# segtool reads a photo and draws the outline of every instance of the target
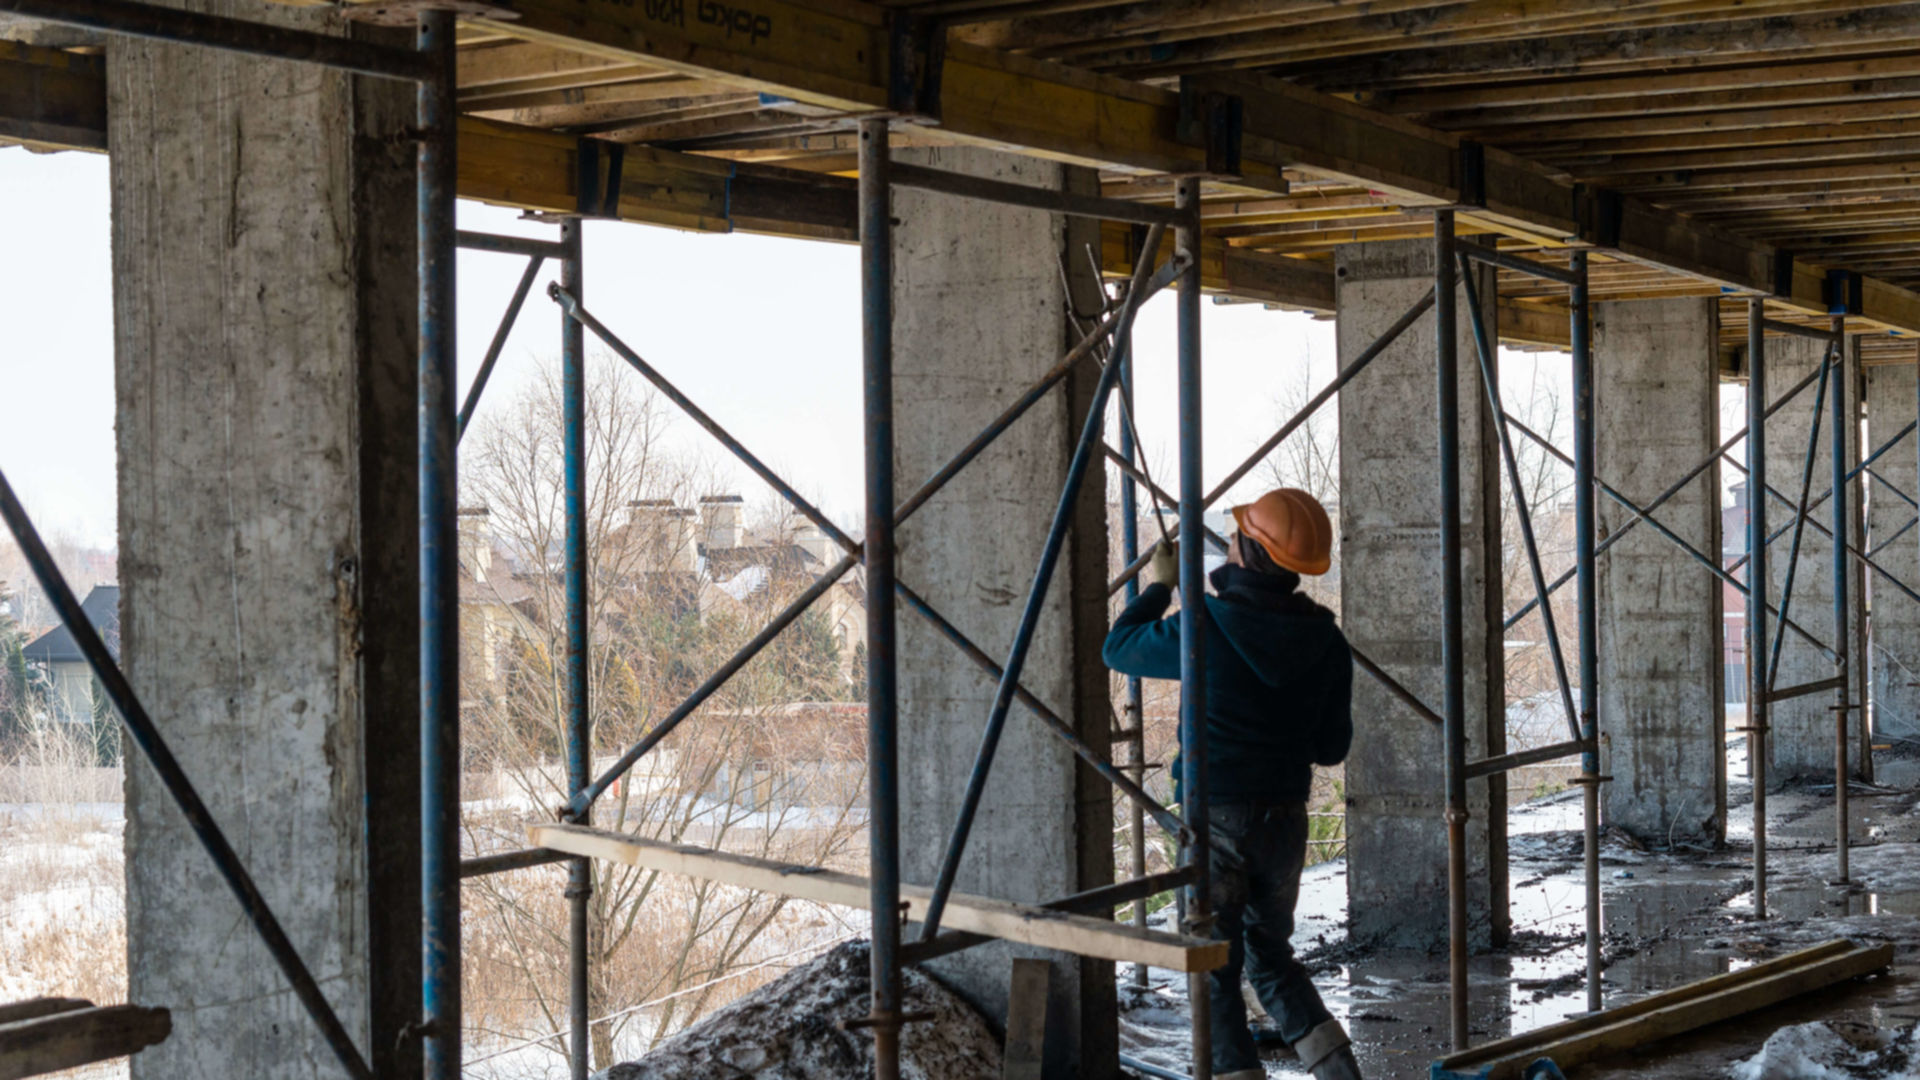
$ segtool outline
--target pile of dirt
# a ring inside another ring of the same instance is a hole
[[[720,1009],[633,1062],[617,1064],[597,1074],[594,1080],[855,1080],[873,1075],[872,1037],[863,1028],[843,1029],[840,1024],[866,1017],[870,1009],[869,950],[866,942],[848,942]],[[981,1016],[950,989],[915,968],[904,973],[904,1013],[931,1013],[933,1018],[904,1026],[901,1059],[902,1080],[998,1080],[1002,1073],[1002,1049]]]

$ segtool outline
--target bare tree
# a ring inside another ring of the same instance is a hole
[[[1516,749],[1555,742],[1566,736],[1566,722],[1541,607],[1536,609],[1506,632],[1505,683],[1510,741]],[[1573,490],[1571,469],[1515,425],[1511,429],[1521,493],[1527,506],[1545,580],[1550,583],[1572,563],[1574,538],[1570,502]],[[1502,389],[1507,411],[1519,423],[1560,449],[1572,425],[1564,385],[1545,364],[1535,362],[1527,379],[1503,378]],[[1536,598],[1512,483],[1503,461],[1501,474],[1502,574],[1507,611],[1515,611]],[[1574,590],[1565,587],[1552,594],[1550,608],[1565,656],[1574,624]]]
[[[596,771],[661,722],[683,698],[812,580],[813,566],[798,546],[778,538],[741,551],[729,579],[720,580],[691,513],[698,497],[717,490],[713,469],[668,450],[671,417],[657,397],[625,369],[601,358],[590,366],[586,417],[591,713]],[[466,826],[476,851],[521,846],[527,816],[546,818],[570,797],[562,758],[566,728],[561,396],[557,372],[550,370],[469,438],[463,502],[489,511],[463,545],[464,724],[470,769],[501,779],[497,799],[466,808]],[[861,868],[863,712],[821,697],[845,697],[845,664],[822,614],[809,614],[715,694],[597,803],[596,827],[799,863]],[[776,897],[597,861],[588,915],[593,1065],[605,1069],[629,1035],[648,1046],[753,984],[716,981],[756,963],[770,933],[820,939],[847,932],[826,913]],[[469,970],[478,981],[470,1022],[495,1035],[520,1035],[528,1025],[556,1032],[567,1026],[567,922],[562,871],[548,868],[479,879],[469,886]]]
[[[1329,405],[1318,409],[1265,459],[1263,474],[1273,487],[1292,487],[1307,491],[1324,506],[1335,523],[1332,550],[1333,565],[1328,574],[1303,580],[1303,591],[1338,614],[1341,610],[1340,569],[1339,491],[1340,439],[1337,409]],[[1295,364],[1275,398],[1275,413],[1284,420],[1298,414],[1310,401],[1315,391],[1307,364]]]

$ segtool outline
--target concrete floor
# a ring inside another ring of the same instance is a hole
[[[1818,1019],[1847,1020],[1894,1028],[1920,1022],[1920,756],[1882,753],[1875,761],[1880,790],[1853,790],[1853,889],[1825,885],[1834,874],[1831,787],[1776,792],[1769,798],[1770,918],[1752,918],[1750,792],[1737,746],[1729,765],[1731,802],[1728,847],[1718,850],[1645,851],[1623,838],[1607,837],[1602,856],[1607,1002],[1611,1006],[1837,937],[1897,945],[1893,974],[1838,987],[1579,1071],[1582,1078],[1724,1077],[1732,1061],[1751,1055],[1779,1027]],[[1513,945],[1500,953],[1474,957],[1471,970],[1473,1037],[1478,1043],[1560,1021],[1585,1009],[1582,893],[1578,794],[1572,791],[1515,809],[1512,815]],[[1345,867],[1329,863],[1307,871],[1295,940],[1333,1012],[1347,1024],[1368,1077],[1425,1077],[1430,1062],[1447,1050],[1447,975],[1445,955],[1355,949],[1344,936]],[[1122,1052],[1182,1072],[1187,1058],[1183,989],[1156,971],[1155,986],[1123,1012]],[[1299,1075],[1298,1065],[1278,1057],[1269,1063],[1270,1076]]]

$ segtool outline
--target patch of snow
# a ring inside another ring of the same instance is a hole
[[[1916,1028],[1910,1027],[1889,1033],[1866,1026],[1813,1022],[1778,1029],[1754,1056],[1735,1063],[1729,1073],[1732,1080],[1853,1080],[1869,1076],[1879,1080],[1920,1080],[1920,1063],[1916,1063]]]

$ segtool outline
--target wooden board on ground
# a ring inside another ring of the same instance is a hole
[[[1029,957],[1012,957],[1011,966],[1002,1080],[1042,1080],[1049,976],[1052,965],[1045,959]]]
[[[0,1025],[0,1080],[15,1080],[124,1056],[167,1039],[171,1029],[170,1014],[166,1009],[124,1005],[96,1007],[82,1000],[73,1008],[75,999],[39,999],[6,1007],[6,1015],[16,1018]]]
[[[943,917],[944,927],[1096,958],[1149,965],[1182,972],[1209,971],[1226,963],[1227,943],[1181,936],[1025,904],[953,893]],[[799,898],[864,909],[869,903],[869,881],[865,877],[572,825],[538,824],[529,827],[530,842],[535,846]],[[917,886],[901,886],[908,921],[920,918],[931,890]]]
[[[1430,1073],[1435,1080],[1507,1080],[1520,1077],[1526,1066],[1541,1057],[1550,1058],[1563,1069],[1770,1006],[1784,1000],[1890,966],[1893,955],[1892,945],[1869,947],[1838,939],[1735,972],[1715,976],[1624,1005],[1490,1043],[1438,1060]]]

